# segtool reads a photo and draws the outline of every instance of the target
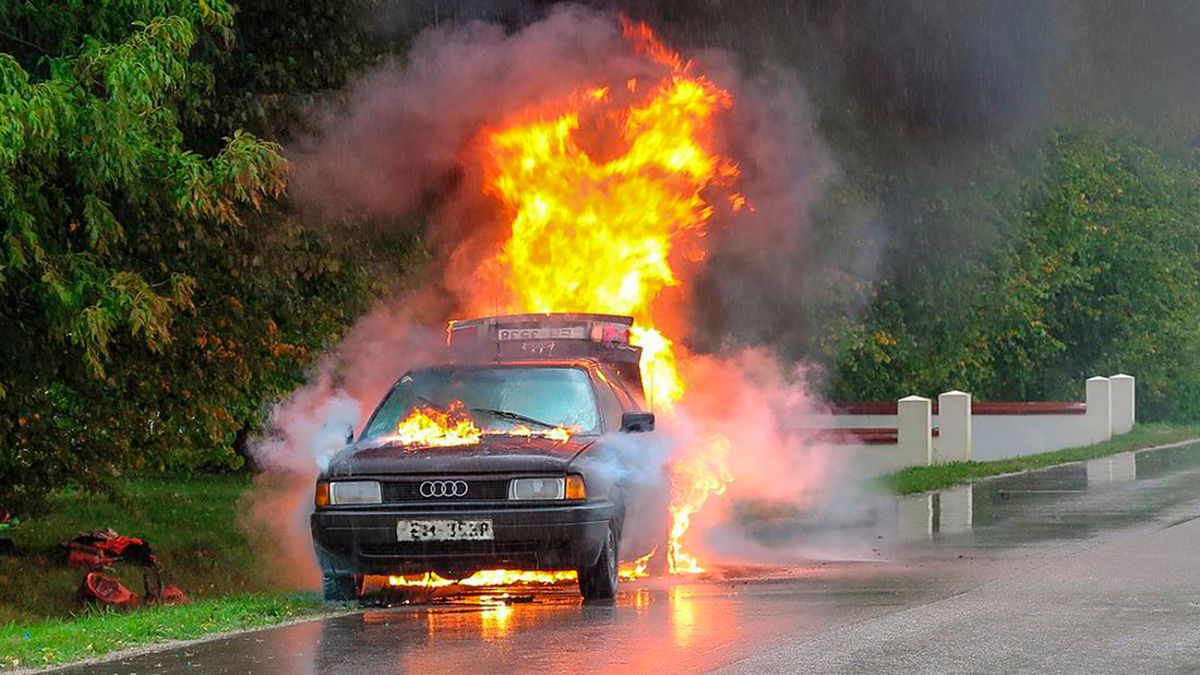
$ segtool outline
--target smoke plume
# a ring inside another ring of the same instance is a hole
[[[313,371],[309,384],[290,395],[272,410],[265,435],[251,440],[247,449],[258,470],[254,488],[245,497],[243,525],[257,544],[264,561],[284,584],[311,589],[320,583],[309,531],[308,516],[311,512],[313,486],[318,472],[326,467],[332,455],[345,446],[347,434],[358,429],[398,376],[406,370],[433,362],[445,342],[442,332],[429,328],[421,313],[438,304],[436,296],[428,291],[404,294],[382,303],[355,325],[334,351],[322,358]]]
[[[661,66],[630,50],[614,14],[571,5],[554,7],[541,18],[514,30],[483,21],[439,26],[421,33],[405,57],[364,76],[337,101],[313,112],[321,132],[289,149],[297,171],[289,193],[313,222],[386,221],[417,215],[425,220],[433,261],[417,291],[383,301],[317,369],[310,384],[279,405],[270,419],[270,434],[251,445],[256,462],[270,471],[294,476],[306,488],[350,426],[359,427],[391,382],[406,370],[429,362],[442,338],[444,322],[465,309],[488,307],[491,292],[479,272],[480,261],[494,257],[506,233],[497,205],[481,188],[478,161],[470,154],[479,135],[537,102],[563,98],[576,91],[661,74]],[[803,370],[781,359],[773,346],[785,341],[805,281],[792,262],[808,245],[808,211],[831,168],[811,131],[805,97],[796,77],[780,71],[745,77],[727,53],[703,50],[687,54],[707,76],[733,96],[735,105],[719,127],[721,151],[740,165],[739,186],[753,207],[715,222],[707,261],[681,273],[684,284],[707,290],[663,321],[686,323],[684,375],[690,390],[675,412],[660,416],[662,431],[652,443],[633,448],[628,438],[605,438],[588,468],[624,491],[659,494],[663,500],[631,504],[624,539],[631,547],[664,531],[671,473],[705,462],[724,463],[732,479],[725,498],[711,498],[693,520],[695,531],[730,519],[729,504],[750,499],[786,503],[806,513],[818,513],[838,471],[831,454],[795,421],[821,406],[805,389]],[[285,536],[306,546],[309,539],[292,528]],[[688,541],[704,541],[699,530]]]

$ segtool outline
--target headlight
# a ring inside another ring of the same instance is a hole
[[[509,500],[560,500],[564,498],[565,494],[564,478],[520,478],[511,480],[509,488]]]
[[[509,493],[509,500],[579,500],[586,499],[586,489],[583,477],[577,474],[572,474],[562,478],[521,478],[510,480]]]
[[[329,483],[329,489],[330,505],[375,504],[381,503],[381,493],[380,484],[375,481],[339,481]]]

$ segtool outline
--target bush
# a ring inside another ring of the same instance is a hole
[[[1089,133],[1062,133],[1042,147],[1037,172],[1022,188],[1020,207],[1011,214],[1017,223],[999,253],[968,265],[960,278],[946,276],[920,293],[884,283],[862,320],[842,322],[835,330],[836,372],[830,387],[835,398],[893,398],[914,393],[932,395],[954,387],[971,391],[981,398],[997,400],[1048,400],[1080,397],[1086,377],[1126,372],[1137,375],[1139,414],[1147,419],[1190,420],[1200,416],[1200,374],[1192,367],[1200,353],[1200,239],[1200,168],[1192,156],[1174,157],[1134,140]],[[948,304],[937,301],[939,295],[954,295],[967,301]]]
[[[0,507],[37,500],[48,488],[78,483],[95,489],[130,471],[238,467],[237,440],[256,426],[262,406],[296,386],[310,360],[362,312],[376,288],[365,257],[299,225],[279,203],[289,168],[277,145],[233,128],[217,133],[209,125],[190,134],[182,121],[211,97],[215,57],[233,43],[234,10],[225,0],[148,0],[120,3],[6,3],[0,10],[0,30],[23,38],[0,54],[0,303]],[[412,247],[411,236],[376,248],[389,264]],[[241,89],[235,100],[252,107],[255,90]],[[315,12],[328,3],[313,2],[295,10]],[[188,142],[213,146],[203,154]]]

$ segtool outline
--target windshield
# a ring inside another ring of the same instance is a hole
[[[590,381],[584,370],[567,367],[471,367],[436,369],[413,372],[402,378],[379,406],[363,435],[364,441],[389,436],[417,407],[445,409],[458,400],[484,433],[507,433],[518,427],[529,429],[560,427],[573,428],[576,434],[598,434],[599,417]]]

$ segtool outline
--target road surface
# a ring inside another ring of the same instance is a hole
[[[652,579],[625,585],[614,606],[584,606],[571,588],[508,592],[516,597],[500,600],[497,592],[476,593],[431,604],[385,609],[251,633],[64,671],[95,673],[326,673],[687,672],[1185,672],[1200,668],[1200,445],[1126,455],[995,480],[939,494],[907,498],[876,508],[871,527],[849,527],[844,534],[859,544],[853,559],[814,561],[783,567],[744,567],[718,571],[722,576],[679,583]]]

